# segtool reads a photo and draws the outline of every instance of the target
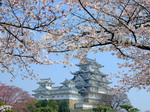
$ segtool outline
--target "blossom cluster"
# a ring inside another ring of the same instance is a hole
[[[12,106],[8,105],[2,105],[4,106],[0,106],[0,112],[4,112],[10,110],[12,110]]]
[[[128,88],[134,87],[139,88],[149,88],[150,82],[149,68],[150,56],[150,29],[149,20],[150,10],[149,6],[150,2],[149,0],[64,0],[57,2],[53,0],[40,0],[42,1],[34,0],[5,0],[0,8],[0,28],[1,34],[0,39],[0,60],[1,72],[5,73],[6,72],[10,73],[12,77],[21,72],[22,79],[30,77],[35,78],[37,74],[35,75],[30,65],[35,64],[51,65],[56,63],[59,64],[69,64],[71,58],[76,58],[81,59],[86,58],[89,52],[98,53],[106,51],[110,51],[119,58],[128,61],[124,64],[119,65],[119,68],[129,68],[128,73],[116,74],[122,80],[118,80]],[[54,60],[53,57],[58,55],[62,56],[63,54],[64,59],[59,60]]]

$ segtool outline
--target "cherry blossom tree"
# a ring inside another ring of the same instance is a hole
[[[0,101],[4,102],[6,104],[13,104],[17,103],[22,102],[28,99],[32,99],[32,98],[27,92],[22,90],[22,89],[19,88],[14,86],[10,86],[3,84],[0,85],[0,91],[1,89],[0,94]]]
[[[66,16],[61,23],[62,28],[64,31],[64,36],[58,36],[54,34],[47,34],[46,36],[49,40],[54,39],[56,42],[55,52],[69,52],[65,54],[67,58],[72,57],[72,52],[69,51],[78,51],[73,56],[77,58],[82,59],[87,56],[87,53],[90,52],[96,53],[106,51],[111,51],[113,55],[117,55],[118,58],[126,60],[123,64],[118,63],[119,68],[128,68],[128,71],[122,71],[117,74],[115,74],[118,79],[119,77],[119,82],[124,86],[120,87],[122,91],[127,91],[134,87],[141,89],[142,88],[149,90],[150,84],[150,77],[149,72],[150,64],[149,66],[150,60],[150,29],[149,31],[150,23],[150,1],[144,0],[85,0],[66,0],[65,2],[70,8],[64,12]],[[48,47],[48,44],[44,45]]]
[[[21,102],[13,105],[15,112],[34,112],[32,111],[36,110],[35,103],[36,105],[37,100],[36,100],[32,98],[25,101],[26,102]]]
[[[55,63],[59,63],[68,64],[71,57],[75,58],[82,59],[87,56],[88,52],[99,53],[99,52],[110,51],[120,59],[124,59],[126,63],[120,65],[118,62],[119,68],[128,68],[128,71],[122,72],[118,72],[122,74],[116,74],[120,83],[124,85],[121,89],[126,91],[133,87],[139,88],[139,89],[143,88],[149,90],[150,84],[150,77],[149,72],[150,64],[150,29],[149,31],[150,23],[150,0],[64,0],[60,1],[48,0],[6,0],[2,1],[2,5],[0,8],[0,29],[1,33],[0,48],[0,57],[1,71],[10,73],[13,77],[16,72],[15,68],[17,67],[22,73],[23,78],[26,78],[28,75],[34,77],[36,76],[30,68],[30,64],[42,64],[49,65]],[[54,54],[56,55],[63,54],[65,58],[64,60],[53,61],[49,56]]]
[[[131,88],[134,87],[141,89],[142,88],[149,90],[150,84],[150,70],[149,72],[150,64],[149,66],[150,60],[150,32],[149,27],[150,29],[150,1],[146,0],[88,0],[65,0],[71,8],[68,10],[69,14],[66,12],[68,16],[68,20],[66,17],[66,22],[63,23],[66,28],[68,32],[66,38],[70,41],[67,41],[67,48],[64,50],[73,50],[77,49],[78,53],[77,57],[81,56],[86,56],[87,52],[91,51],[95,53],[99,52],[108,51],[112,51],[112,55],[116,55],[120,58],[127,61],[123,64],[118,64],[120,68],[126,67],[130,71],[124,72],[118,72],[121,74],[116,74],[116,77],[120,78],[120,82],[125,86],[120,89],[125,89],[126,91]]]
[[[103,96],[100,102],[100,105],[102,105],[108,106],[114,109],[120,109],[120,105],[131,105],[130,100],[129,101],[128,97],[126,93],[116,93],[116,92],[112,95],[103,95]],[[103,101],[103,104],[102,103]]]
[[[127,94],[123,93],[121,94],[117,94],[116,96],[116,93],[112,99],[112,105],[111,106],[115,109],[119,109],[120,105],[131,105],[130,100],[128,98]]]
[[[52,33],[53,31],[57,32],[57,28],[58,28],[56,24],[54,24],[58,18],[61,18],[62,14],[60,7],[60,5],[55,5],[55,4],[53,0],[3,0],[1,1],[0,12],[0,61],[1,71],[2,73],[6,72],[11,74],[13,79],[13,76],[14,78],[16,74],[21,74],[22,78],[27,78],[28,76],[35,77],[35,75],[30,67],[30,64],[52,64],[48,58],[45,55],[44,49],[43,42],[39,37],[44,33]]]
[[[22,112],[20,111],[23,110],[27,108],[27,105],[25,104],[32,104],[31,101],[32,103],[33,99],[27,92],[22,90],[22,89],[19,88],[14,86],[10,86],[3,84],[0,85],[0,91],[1,89],[0,94],[0,101],[4,102],[5,104],[12,105],[14,109],[15,110],[19,109],[18,108],[22,110],[18,110],[18,112]]]

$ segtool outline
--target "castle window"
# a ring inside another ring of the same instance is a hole
[[[88,67],[85,66],[81,67],[81,69],[82,70],[86,71],[88,69],[86,68]]]

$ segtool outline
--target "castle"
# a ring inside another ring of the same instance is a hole
[[[102,100],[101,100],[104,95],[111,95],[111,91],[109,89],[108,84],[110,83],[106,78],[107,75],[101,72],[99,69],[103,67],[103,66],[95,61],[95,60],[87,58],[84,62],[84,63],[81,62],[75,66],[78,66],[80,70],[73,73],[71,74],[75,76],[70,80],[66,79],[65,81],[61,83],[63,85],[58,87],[53,87],[54,84],[50,78],[44,79],[43,79],[38,82],[39,86],[40,87],[35,90],[33,90],[34,94],[33,95],[36,99],[41,100],[64,100],[68,101],[70,109],[90,109],[97,105],[98,104],[102,103]]]

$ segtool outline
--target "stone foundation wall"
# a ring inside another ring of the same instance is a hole
[[[84,111],[92,109],[91,107],[79,107],[76,109],[74,110],[79,110],[77,109],[82,110],[86,110]]]
[[[90,109],[91,110],[88,110],[76,109],[77,110],[72,110],[69,112],[94,112]]]
[[[91,104],[100,104],[100,101],[92,99],[85,99],[84,101]]]
[[[75,103],[79,102],[78,101],[78,100],[69,99],[68,101],[69,105],[69,108],[72,110],[76,109],[75,108]]]

